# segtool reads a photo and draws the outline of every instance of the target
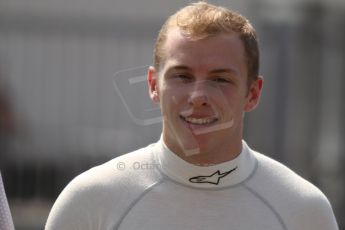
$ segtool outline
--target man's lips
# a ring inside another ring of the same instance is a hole
[[[216,117],[205,117],[189,116],[185,117],[185,116],[180,115],[180,118],[186,122],[192,125],[207,125],[215,123],[219,119]]]
[[[197,118],[192,116],[188,117],[183,117],[185,116],[180,115],[180,118],[188,125],[189,129],[191,129],[193,133],[197,135],[210,133],[230,128],[234,125],[234,120],[233,118],[230,120],[226,122],[219,122],[219,119],[216,117],[205,117]]]

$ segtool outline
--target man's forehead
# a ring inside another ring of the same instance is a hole
[[[235,43],[236,43],[244,49],[244,45],[241,40],[237,33],[222,33],[205,37],[192,37],[186,34],[178,28],[173,28],[168,31],[166,40],[163,46],[163,52],[165,57],[168,57],[172,53],[176,54],[175,50],[180,49],[184,51],[199,45],[199,47],[201,43],[205,48],[210,46],[214,47],[221,48],[218,46],[223,46],[222,49],[229,44],[229,47]]]
[[[221,64],[227,60],[232,59],[233,56],[245,56],[244,46],[238,35],[234,33],[230,34],[221,34],[201,39],[193,39],[189,37],[185,36],[181,30],[177,28],[173,28],[167,33],[167,37],[166,41],[164,45],[164,49],[163,62],[160,64],[168,64],[165,62],[169,61],[169,66],[174,65],[183,65],[187,64],[182,60],[197,62],[197,60],[190,60],[191,56],[198,56],[203,57],[203,60],[207,60],[209,62],[223,62],[217,64]]]

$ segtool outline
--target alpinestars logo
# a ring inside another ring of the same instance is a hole
[[[208,176],[198,176],[190,178],[189,181],[192,183],[208,183],[216,185],[218,185],[221,179],[228,175],[237,169],[237,165],[236,167],[232,169],[229,171],[222,173],[218,170],[214,173]]]

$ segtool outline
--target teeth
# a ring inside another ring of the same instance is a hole
[[[188,122],[194,124],[202,125],[204,124],[208,124],[214,121],[216,119],[214,118],[198,118],[188,117],[183,118]]]

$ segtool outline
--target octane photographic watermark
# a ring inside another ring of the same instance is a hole
[[[148,66],[139,66],[141,67],[136,67],[119,71],[115,73],[113,79],[113,83],[115,90],[117,94],[120,98],[129,116],[133,122],[139,125],[144,126],[150,125],[162,122],[162,117],[160,111],[159,105],[153,103],[150,99],[148,95],[147,80],[147,76]]]
[[[137,161],[129,163],[123,162],[122,163],[121,161],[116,163],[116,169],[120,171],[129,170],[151,170],[160,167],[160,165],[159,163],[151,162],[141,162]]]

